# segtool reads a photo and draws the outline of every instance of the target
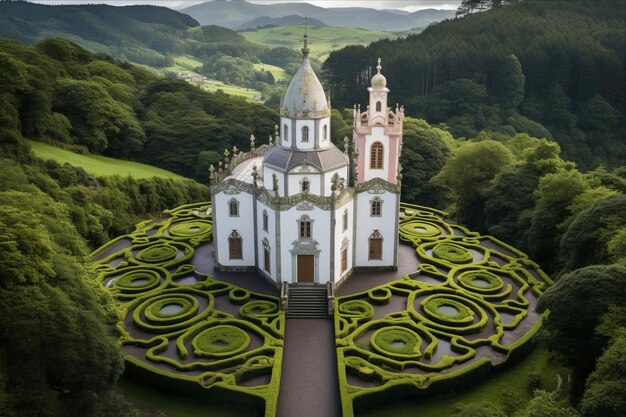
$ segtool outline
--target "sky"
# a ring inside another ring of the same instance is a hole
[[[430,8],[439,9],[449,9],[453,10],[457,8],[461,0],[245,0],[251,3],[262,4],[272,4],[284,2],[299,3],[310,3],[322,7],[365,7],[379,9],[400,9],[408,11],[413,11]],[[179,9],[204,2],[207,0],[30,0],[38,3],[47,4],[67,4],[104,3],[114,5],[148,4],[159,5],[175,9]]]

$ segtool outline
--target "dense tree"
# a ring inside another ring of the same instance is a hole
[[[444,123],[456,137],[472,138],[482,129],[512,134],[525,132],[537,137],[556,138],[563,149],[563,156],[578,163],[582,168],[589,169],[602,163],[612,167],[626,164],[625,137],[625,68],[623,51],[626,47],[623,3],[613,1],[570,1],[565,9],[560,2],[527,0],[432,25],[419,34],[395,40],[380,40],[365,47],[347,47],[331,53],[324,65],[324,74],[336,105],[351,105],[353,101],[368,84],[376,63],[366,57],[379,56],[383,58],[385,75],[394,81],[392,89],[394,100],[407,105],[407,115],[422,117],[430,123]],[[471,0],[467,4],[513,3],[506,1]],[[455,106],[454,101],[468,106]]]
[[[616,265],[609,266],[595,265],[578,269],[562,276],[555,285],[547,290],[539,299],[538,311],[551,310],[544,323],[549,335],[547,341],[551,350],[560,354],[575,371],[574,395],[580,395],[586,376],[593,370],[596,356],[598,357],[607,343],[607,338],[595,331],[602,318],[609,310],[610,306],[621,305],[626,297],[626,268]]]
[[[430,179],[441,170],[451,152],[451,148],[454,144],[454,140],[448,132],[432,127],[422,120],[406,117],[403,123],[403,147],[400,162],[403,168],[402,201],[443,208],[448,204],[446,189],[431,183]]]
[[[586,383],[587,388],[580,405],[581,410],[584,417],[596,417],[617,416],[626,415],[626,398],[623,387],[626,386],[626,327],[622,326],[620,330],[612,343],[598,359],[595,370],[591,373]],[[622,308],[621,315],[625,314]],[[615,333],[615,329],[611,330]]]
[[[574,409],[560,405],[554,392],[551,393],[541,390],[535,392],[534,398],[530,402],[525,411],[520,414],[520,417],[580,417],[580,414]]]
[[[480,229],[484,228],[484,222],[481,214],[483,210],[485,195],[497,174],[513,163],[514,159],[511,151],[500,143],[492,140],[486,140],[478,142],[465,142],[458,147],[440,171],[433,179],[434,184],[448,187],[454,191],[457,197],[456,208],[457,219],[461,222],[467,224],[474,228]]]

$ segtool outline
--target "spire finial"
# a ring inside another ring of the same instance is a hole
[[[302,49],[301,50],[303,54],[304,57],[307,57],[309,52],[308,44],[307,25],[307,17],[305,17],[304,20],[304,45]]]
[[[381,70],[382,69],[381,62],[382,61],[381,58],[378,58],[377,61],[378,64],[376,68],[378,72],[379,75]]]

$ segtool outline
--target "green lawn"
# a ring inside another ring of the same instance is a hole
[[[308,28],[307,31],[312,56],[321,60],[325,60],[332,50],[339,49],[347,45],[366,45],[382,38],[395,38],[395,35],[389,33],[356,28],[348,28],[328,27],[316,27]],[[299,50],[302,46],[303,34],[303,30],[301,26],[278,26],[252,31],[240,32],[249,41],[273,47],[284,46]]]
[[[144,383],[138,383],[129,378],[123,377],[118,382],[118,387],[127,399],[133,403],[134,407],[138,408],[142,411],[142,415],[153,416],[162,416],[164,412],[167,417],[250,417],[250,412],[236,409],[231,406],[210,404],[197,398],[182,397],[169,392],[165,392]]]
[[[245,98],[249,101],[257,102],[261,102],[262,94],[258,91],[254,89],[250,88],[242,87],[226,84],[220,81],[214,80],[208,80],[201,83],[193,83],[193,84],[206,91],[214,92],[218,90],[222,90],[223,92],[231,95],[240,96]]]
[[[259,71],[263,70],[264,71],[270,71],[276,81],[286,79],[290,77],[285,71],[285,70],[279,67],[267,64],[258,63],[254,65],[255,70]]]
[[[511,391],[517,398],[516,404],[521,408],[527,405],[531,397],[527,390],[527,376],[529,372],[534,371],[541,373],[542,389],[549,391],[555,390],[557,382],[556,375],[560,373],[565,374],[568,369],[553,365],[548,360],[548,351],[543,347],[537,346],[529,356],[519,363],[508,367],[487,377],[481,382],[475,384],[462,393],[451,397],[426,399],[421,398],[414,401],[396,402],[385,406],[379,409],[355,414],[359,417],[433,417],[452,416],[457,403],[488,402],[502,408],[502,393]]]
[[[174,59],[176,64],[189,70],[192,70],[203,65],[203,63],[195,58],[196,57],[188,56],[173,56]]]
[[[79,154],[63,149],[39,142],[33,141],[27,141],[36,155],[44,159],[52,159],[62,164],[67,162],[72,165],[81,167],[91,174],[98,176],[109,176],[113,175],[128,176],[136,178],[149,178],[154,177],[169,178],[179,180],[184,180],[185,178],[169,171],[152,166],[136,162],[121,160],[93,154]]]

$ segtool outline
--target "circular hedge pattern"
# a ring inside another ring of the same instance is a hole
[[[115,288],[123,292],[132,293],[136,293],[151,290],[157,287],[161,284],[161,275],[156,271],[148,269],[135,269],[125,273],[115,279],[114,284]]]
[[[250,337],[246,332],[239,328],[231,325],[219,325],[205,330],[200,333],[193,339],[192,343],[195,353],[199,355],[206,355],[216,357],[226,357],[235,355],[248,348],[250,341]]]
[[[489,368],[501,366],[523,348],[539,328],[542,317],[533,311],[538,298],[552,282],[526,255],[494,238],[478,234],[444,220],[445,213],[423,207],[401,204],[400,240],[412,244],[420,261],[417,272],[409,273],[402,278],[358,293],[338,298],[336,302],[335,329],[340,385],[344,416],[353,417],[353,410],[379,404],[387,399],[417,395],[426,390],[435,393],[460,389],[469,381],[488,373]]]
[[[169,261],[175,258],[179,250],[174,246],[167,244],[157,244],[159,245],[150,246],[138,252],[136,256],[136,259],[142,262],[150,263],[152,264],[157,263],[161,263]]]
[[[212,223],[205,221],[188,221],[175,224],[169,228],[169,234],[173,236],[180,237],[190,238],[204,235],[212,233]]]
[[[500,290],[504,287],[503,279],[488,271],[470,271],[459,276],[458,281],[463,288],[474,292],[491,292]]]
[[[432,253],[435,258],[439,258],[452,263],[458,264],[471,262],[473,260],[473,256],[472,252],[465,248],[457,244],[451,243],[442,243],[437,245],[432,249]]]
[[[380,353],[384,354],[393,358],[399,358],[406,359],[420,356],[420,349],[422,341],[420,336],[412,330],[397,326],[393,326],[380,329],[374,332],[371,338],[370,342],[373,348]]]
[[[144,373],[146,380],[171,378],[168,385],[188,393],[202,386],[214,401],[223,401],[227,391],[231,391],[238,402],[254,404],[257,409],[261,400],[268,416],[275,414],[280,374],[273,369],[282,363],[282,347],[284,335],[284,313],[279,310],[279,301],[277,297],[257,293],[223,282],[218,281],[197,272],[195,262],[203,262],[202,256],[194,258],[197,249],[208,244],[212,233],[210,203],[199,203],[168,210],[160,219],[139,223],[135,231],[110,242],[93,253],[98,259],[94,265],[103,284],[112,290],[123,307],[125,332],[122,342],[125,359],[136,374]]]

